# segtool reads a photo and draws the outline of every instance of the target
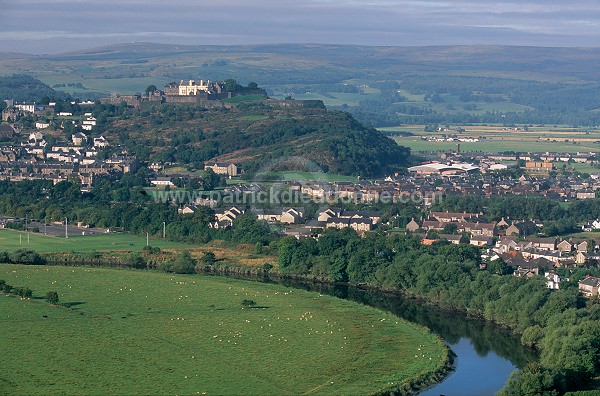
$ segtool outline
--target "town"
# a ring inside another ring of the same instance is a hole
[[[437,153],[418,164],[380,179],[328,182],[306,179],[282,183],[282,188],[302,198],[304,203],[319,203],[321,208],[310,213],[296,200],[287,206],[251,205],[244,201],[245,195],[268,189],[273,182],[241,181],[244,170],[239,164],[216,160],[205,162],[204,169],[222,178],[217,197],[208,199],[210,191],[192,199],[167,199],[180,216],[191,215],[203,205],[214,209],[214,218],[207,226],[216,229],[230,228],[239,214],[252,213],[258,220],[279,226],[281,234],[300,238],[317,238],[327,228],[351,228],[360,235],[376,230],[392,233],[403,232],[420,237],[423,244],[431,244],[441,240],[456,244],[466,243],[482,248],[482,269],[499,261],[511,268],[513,276],[526,277],[545,274],[548,289],[559,289],[562,278],[555,270],[599,265],[600,259],[600,240],[559,235],[545,236],[542,231],[545,222],[531,218],[487,218],[483,213],[443,212],[432,210],[446,196],[498,197],[503,196],[546,197],[563,203],[596,198],[600,187],[600,173],[584,174],[568,171],[571,163],[599,163],[595,153],[461,152],[459,142],[455,150]],[[146,168],[145,189],[176,192],[178,187],[195,178],[201,181],[203,176],[164,172],[171,164],[141,162],[124,147],[111,144],[102,134],[94,111],[102,102],[135,108],[151,104],[170,103],[222,106],[221,98],[231,98],[236,90],[223,83],[191,80],[168,84],[162,91],[150,86],[144,96],[105,98],[99,102],[70,102],[69,111],[64,111],[65,103],[16,103],[7,99],[0,126],[0,138],[11,143],[0,145],[0,177],[15,182],[26,180],[51,180],[54,184],[68,180],[77,180],[82,193],[90,191],[97,177],[107,177],[116,180],[124,174]],[[419,210],[420,215],[404,221],[385,215],[380,205],[410,204]],[[580,282],[580,289],[585,296],[597,295],[600,278],[588,277]],[[576,226],[583,232],[600,231],[600,219],[590,218]],[[238,91],[238,95],[265,94],[254,84]],[[0,227],[17,223],[22,219],[7,218],[0,221]],[[226,195],[237,196],[239,202],[227,207]],[[343,203],[350,203],[363,209],[351,210]]]

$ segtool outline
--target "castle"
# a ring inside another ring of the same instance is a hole
[[[178,83],[169,83],[164,88],[165,102],[170,103],[197,103],[209,100],[218,100],[227,97],[231,97],[231,93],[225,91],[224,84],[219,82],[213,82],[201,80],[200,81],[190,80],[186,81],[182,80]]]
[[[256,87],[242,87],[237,84],[233,91],[227,91],[224,82],[212,82],[209,80],[182,80],[178,82],[167,83],[162,91],[158,90],[147,92],[146,95],[125,95],[99,99],[103,102],[118,104],[124,101],[129,105],[137,108],[156,103],[178,103],[201,104],[206,106],[215,107],[226,106],[220,99],[225,99],[240,95],[251,95],[258,94],[267,97],[266,93],[263,89]]]

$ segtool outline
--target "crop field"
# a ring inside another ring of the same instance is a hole
[[[0,324],[3,367],[0,373],[0,389],[7,394],[366,394],[393,387],[407,379],[421,376],[439,367],[446,353],[441,341],[427,330],[375,309],[332,297],[273,285],[197,275],[179,276],[151,272],[84,268],[6,265],[0,265],[0,278],[15,287],[27,287],[33,290],[33,299],[21,299],[12,295],[0,295]],[[58,306],[51,306],[42,297],[49,291],[57,291],[60,300]],[[253,300],[257,305],[244,307],[242,300]]]
[[[413,136],[399,136],[393,138],[398,144],[409,147],[415,152],[455,150],[456,144],[460,143],[461,151],[470,152],[482,152],[489,151],[496,152],[511,151],[544,153],[549,152],[569,153],[584,152],[595,152],[600,151],[600,131],[563,127],[532,127],[528,131],[505,128],[498,126],[463,126],[464,132],[460,134],[456,131],[457,127],[450,131],[443,132],[424,132],[424,126],[413,125],[379,129],[384,132],[410,132]],[[448,142],[428,141],[427,138],[442,138],[450,135],[465,138],[476,138],[483,139],[479,142]]]
[[[31,249],[41,253],[44,252],[75,252],[80,253],[98,251],[140,251],[146,244],[146,237],[127,234],[105,234],[89,236],[71,236],[67,239],[60,237],[45,236],[37,233],[27,233],[1,229],[0,232],[0,250],[6,250],[10,251],[21,248]],[[148,241],[151,246],[163,249],[188,248],[194,247],[191,245],[152,238]]]

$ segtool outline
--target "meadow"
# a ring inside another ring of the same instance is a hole
[[[445,132],[424,132],[424,125],[406,125],[406,126],[379,128],[381,132],[407,132],[413,134],[409,136],[398,136],[393,138],[398,144],[408,147],[414,152],[423,152],[455,150],[456,144],[460,143],[461,151],[468,152],[483,152],[487,151],[498,152],[508,151],[541,153],[550,152],[568,153],[585,152],[597,152],[600,148],[600,132],[596,130],[589,130],[580,128],[558,127],[532,127],[527,131],[497,126],[454,126],[453,130]],[[476,138],[483,139],[479,142],[448,142],[428,141],[427,138],[442,138],[447,135],[455,135],[461,138]],[[461,135],[455,130],[460,127],[465,131]]]
[[[441,341],[426,329],[372,308],[329,296],[268,284],[196,275],[180,276],[151,272],[77,267],[25,266],[0,264],[0,278],[15,287],[27,287],[33,290],[32,300],[0,294],[0,325],[3,368],[0,374],[0,389],[6,394],[368,394],[394,387],[411,378],[421,377],[441,366],[446,350]],[[56,291],[60,297],[59,306],[49,305],[42,297],[49,291]],[[241,304],[244,299],[252,300],[257,304],[251,308]]]
[[[4,229],[0,229],[0,250],[5,250],[12,251],[21,248],[31,249],[41,253],[50,252],[72,252],[83,253],[97,251],[140,251],[146,244],[146,237],[142,236],[127,234],[102,234],[90,236],[71,236],[67,239],[60,237],[46,236],[41,234],[20,232]],[[169,241],[163,239],[149,238],[149,245],[163,249],[191,248],[193,245]]]

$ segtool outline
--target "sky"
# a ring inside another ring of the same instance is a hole
[[[600,46],[600,2],[596,0],[522,0],[500,1],[470,0],[175,0],[0,0],[0,52],[57,53],[118,43],[143,41],[160,43],[218,45],[291,43],[311,43],[389,46],[490,44],[507,45],[590,47]]]

